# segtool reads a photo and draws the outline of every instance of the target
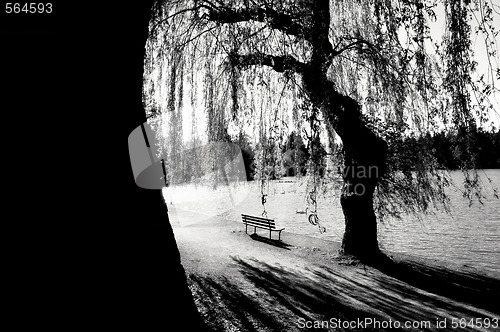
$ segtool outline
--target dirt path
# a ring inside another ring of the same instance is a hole
[[[208,326],[217,331],[299,331],[316,327],[318,331],[357,330],[361,331],[384,330],[408,323],[411,327],[398,330],[419,331],[435,330],[444,331],[500,331],[500,321],[496,321],[500,314],[488,301],[498,301],[500,293],[499,279],[476,274],[472,271],[457,271],[428,262],[424,263],[394,257],[394,265],[386,269],[374,269],[338,256],[339,244],[314,238],[282,232],[283,243],[279,246],[262,238],[253,238],[246,234],[244,225],[240,222],[211,219],[202,223],[184,227],[174,225],[174,231],[193,296],[198,307]],[[461,328],[470,318],[490,318],[490,329],[480,328],[477,323]],[[438,321],[442,328],[437,330]]]

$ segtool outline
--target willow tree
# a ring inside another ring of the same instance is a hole
[[[425,146],[414,146],[412,150],[402,143],[405,138],[444,128],[460,133],[453,153],[466,172],[465,193],[470,197],[480,195],[477,173],[466,171],[475,167],[470,133],[487,119],[491,105],[488,97],[495,89],[496,52],[493,4],[485,0],[444,0],[441,4],[431,0],[213,0],[157,1],[151,23],[145,63],[144,106],[150,119],[172,118],[183,112],[202,112],[206,114],[209,140],[221,140],[230,125],[242,129],[252,127],[264,137],[277,139],[275,128],[288,124],[313,139],[322,131],[331,143],[341,141],[342,149],[343,186],[340,197],[345,220],[345,230],[342,246],[344,252],[361,257],[371,257],[379,253],[377,237],[377,217],[405,212],[421,213],[433,206],[447,207],[446,187],[450,182]],[[488,75],[476,79],[472,42],[473,33],[480,33],[490,63]],[[440,20],[444,23],[445,33],[441,41],[433,38],[431,26]],[[318,159],[330,157],[324,154]]]

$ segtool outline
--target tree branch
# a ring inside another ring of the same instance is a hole
[[[261,53],[254,53],[242,55],[232,51],[229,55],[230,60],[234,65],[238,67],[261,66],[266,66],[270,67],[277,72],[292,71],[298,73],[302,73],[306,69],[307,65],[291,56],[287,55],[281,56],[275,56],[267,54]]]
[[[194,7],[186,8],[180,10],[160,20],[154,24],[150,30],[149,35],[149,37],[152,37],[153,32],[161,25],[171,19],[177,16],[190,12],[196,11],[202,9],[212,10],[212,8],[207,6],[208,5],[201,4],[199,5]]]
[[[287,34],[302,38],[306,40],[310,40],[310,29],[299,23],[289,15],[277,12],[275,9],[267,7],[256,7],[238,9],[224,8],[211,9],[209,12],[209,20],[210,20],[220,23],[233,23],[249,21],[254,21],[266,23],[273,29],[279,30]]]
[[[339,46],[340,42],[336,46],[333,50],[331,54],[332,58],[356,46],[360,46],[364,45],[368,46],[368,48],[375,50],[375,48],[373,44],[366,40],[359,38],[354,38],[355,40],[339,49],[337,47]]]

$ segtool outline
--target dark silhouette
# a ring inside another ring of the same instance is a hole
[[[127,5],[121,5],[109,14],[112,18],[112,30],[114,36],[110,42],[116,58],[120,65],[113,73],[118,73],[118,77],[113,78],[113,91],[119,94],[108,97],[114,98],[117,112],[111,112],[105,116],[111,120],[115,140],[123,143],[114,145],[113,166],[123,168],[122,177],[114,183],[119,185],[110,189],[109,196],[115,196],[112,200],[112,206],[117,209],[108,216],[116,227],[116,236],[123,237],[117,244],[116,257],[120,262],[118,271],[123,279],[117,281],[115,286],[119,286],[119,296],[120,307],[124,309],[119,318],[124,324],[129,322],[140,330],[147,330],[146,326],[152,326],[164,330],[202,330],[203,326],[187,284],[185,273],[180,261],[180,256],[168,217],[168,210],[163,200],[160,190],[145,190],[136,186],[131,171],[127,143],[127,138],[131,131],[147,120],[142,105],[143,59],[152,7],[155,2],[150,0]]]
[[[46,26],[25,28],[22,34],[13,33],[11,37],[0,36],[3,51],[10,55],[2,77],[7,77],[9,89],[5,93],[14,103],[2,108],[7,117],[5,123],[13,123],[16,135],[4,140],[9,148],[3,152],[15,170],[6,172],[15,182],[7,192],[16,205],[13,220],[18,230],[10,233],[13,242],[8,251],[16,265],[6,270],[13,271],[16,284],[9,285],[15,292],[15,300],[7,302],[22,315],[22,320],[39,328],[45,326],[72,330],[87,326],[91,329],[128,329],[136,331],[159,329],[167,331],[204,330],[190,292],[160,190],[145,190],[136,186],[131,168],[127,141],[128,135],[146,120],[142,102],[142,81],[144,50],[153,0],[127,4],[86,2],[85,6],[53,3],[58,20],[50,24],[50,33],[31,33],[45,30]],[[22,22],[30,22],[26,15]]]

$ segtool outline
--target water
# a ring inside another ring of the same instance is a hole
[[[401,221],[392,220],[387,223],[379,225],[379,238],[381,245],[388,250],[398,252],[450,262],[500,274],[500,200],[494,198],[492,187],[487,183],[486,174],[492,181],[494,186],[500,189],[500,170],[485,170],[481,177],[485,185],[484,192],[488,198],[483,204],[476,203],[469,207],[469,201],[465,200],[457,189],[449,191],[451,202],[451,216],[439,210],[432,216],[427,216],[421,221],[408,217]],[[451,174],[456,183],[461,183],[462,175],[459,171]]]
[[[435,215],[425,216],[422,221],[408,215],[401,220],[390,219],[378,225],[378,237],[381,248],[391,251],[463,265],[482,271],[500,274],[500,200],[493,198],[491,188],[486,180],[485,174],[492,180],[494,186],[500,187],[500,170],[485,170],[482,176],[488,198],[483,205],[475,204],[471,207],[458,190],[450,190],[452,216],[442,211],[435,211]],[[263,211],[261,203],[260,189],[253,183],[228,187],[216,191],[198,186],[193,193],[193,187],[170,188],[164,194],[167,202],[172,201],[170,208],[170,215],[172,223],[185,225],[207,221],[213,218],[226,222],[241,222],[241,213],[256,215],[261,215]],[[307,206],[305,198],[305,184],[299,180],[292,182],[272,182],[269,187],[269,193],[265,207],[269,218],[275,219],[278,227],[283,227],[289,232],[317,237],[340,242],[344,231],[344,220],[338,196],[333,194],[329,197],[318,199],[318,215],[322,226],[328,230],[322,234],[317,226],[312,225],[308,222],[306,214],[299,214],[296,210],[305,210]],[[461,183],[462,173],[452,172],[452,177],[457,184]]]

